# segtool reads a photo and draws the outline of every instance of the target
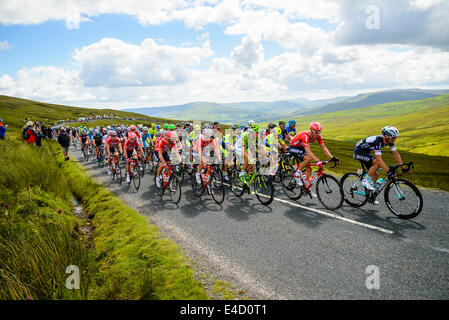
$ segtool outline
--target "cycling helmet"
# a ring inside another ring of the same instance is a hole
[[[168,124],[166,123],[164,123],[163,126],[164,129],[168,129]]]
[[[143,126],[143,124],[140,124],[137,126],[140,130]]]
[[[148,131],[148,127],[144,127],[142,128],[144,132]]]
[[[254,125],[256,123],[252,120],[249,120],[248,122],[248,126]]]
[[[169,124],[168,127],[169,130],[175,130],[176,128],[177,127],[173,124]]]
[[[200,125],[194,125],[194,129],[197,131],[199,131],[201,129]]]
[[[116,135],[117,137],[117,132],[115,130],[111,130],[111,135],[115,137]]]
[[[310,130],[315,131],[313,132],[322,131],[322,127],[320,123],[315,121],[310,123]]]
[[[136,126],[134,125],[130,125],[129,129],[132,131],[136,130]]]
[[[160,125],[156,125],[155,128],[158,130],[161,128]]]
[[[296,121],[294,120],[289,120],[288,123],[289,126],[295,126],[296,125]]]
[[[206,123],[204,126],[204,129],[212,129],[212,125],[210,123]]]
[[[110,130],[111,128],[111,126],[107,126],[107,130]]]
[[[255,133],[259,132],[260,128],[259,125],[255,124],[254,124],[249,127],[253,130],[255,131],[253,132],[257,132]]]
[[[277,127],[273,129],[275,130],[275,131],[278,136],[279,136],[283,133],[282,132],[281,128]]]
[[[231,125],[231,130],[234,131],[238,129],[238,126],[237,125],[233,125],[232,127]]]
[[[155,128],[156,126],[155,122],[154,124],[153,122],[151,125],[152,128]]]
[[[382,129],[382,133],[384,136],[393,137],[397,137],[399,136],[399,132],[397,128],[391,126],[387,126]]]
[[[128,137],[129,139],[133,140],[137,139],[137,135],[134,133],[130,133]]]
[[[175,141],[176,139],[176,134],[174,132],[168,131],[165,135],[166,139],[170,140],[171,141]]]
[[[95,133],[95,136],[98,136],[96,137],[101,136],[100,130],[99,132],[98,129]]]
[[[285,122],[281,120],[281,121],[278,122],[278,124],[279,126],[284,125],[285,125]]]
[[[203,130],[203,136],[206,138],[211,138],[213,134],[213,133],[212,129],[207,128]]]
[[[272,129],[276,127],[277,126],[273,123],[269,123],[268,125],[268,129]]]

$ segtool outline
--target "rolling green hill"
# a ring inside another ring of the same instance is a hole
[[[80,117],[87,117],[93,115],[102,115],[105,113],[109,115],[111,112],[115,115],[122,118],[127,118],[146,119],[150,121],[156,118],[150,117],[141,114],[108,109],[81,108],[40,102],[0,95],[0,116],[11,129],[16,130],[23,127],[27,119],[34,121],[39,121],[48,124],[55,124],[58,120],[77,119]]]
[[[397,143],[398,149],[422,154],[442,156],[449,156],[449,94],[437,97],[416,101],[397,102],[348,110],[292,118],[297,121],[297,130],[306,130],[311,121],[320,121],[324,128],[322,134],[324,138],[332,139],[354,143],[370,135],[379,135],[382,127],[389,125],[395,126],[401,131]]]

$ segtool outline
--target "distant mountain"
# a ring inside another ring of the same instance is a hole
[[[272,121],[278,119],[289,119],[294,117],[338,111],[402,101],[414,101],[438,96],[449,93],[449,90],[398,89],[361,94],[351,97],[337,97],[328,99],[310,100],[303,98],[282,101],[264,102],[248,102],[226,103],[202,102],[196,102],[180,105],[160,107],[123,109],[123,111],[135,112],[154,117],[159,117],[186,120],[195,120],[218,121],[222,123],[244,122],[250,119],[259,122]]]
[[[305,110],[299,114],[303,115],[320,114],[330,112],[345,110],[389,103],[401,101],[413,101],[426,99],[442,95],[449,92],[449,90],[443,90],[439,91],[414,89],[408,90],[393,90],[361,94],[358,95],[345,100],[333,103],[321,107]]]

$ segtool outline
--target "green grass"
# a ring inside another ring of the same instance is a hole
[[[323,126],[322,134],[324,138],[355,143],[361,139],[371,135],[380,135],[382,127],[389,125],[397,127],[401,133],[396,143],[399,151],[403,150],[416,153],[449,157],[449,94],[423,100],[399,102],[348,110],[294,118],[297,123],[297,131],[307,130],[310,121],[320,121]]]

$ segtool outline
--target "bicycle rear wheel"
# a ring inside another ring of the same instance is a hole
[[[270,177],[266,175],[258,175],[254,180],[253,185],[254,183],[254,188],[256,195],[256,196],[260,202],[264,205],[270,205],[274,198],[274,187],[272,181]]]
[[[384,192],[384,198],[387,206],[390,211],[401,219],[411,219],[417,216],[422,210],[423,205],[423,201],[421,193],[417,187],[409,181],[397,178],[395,182],[391,181],[387,185]]]
[[[225,196],[225,191],[223,181],[219,172],[214,172],[209,183],[209,185],[212,197],[217,204],[219,205],[223,203]]]
[[[181,184],[177,176],[173,174],[172,174],[169,181],[169,189],[170,193],[171,201],[175,204],[179,203],[182,193],[181,188]]]
[[[233,170],[230,175],[230,178],[231,190],[235,196],[240,197],[242,196],[245,191],[245,186],[241,181],[239,175],[239,171],[237,170]]]
[[[181,164],[176,164],[178,165],[173,166],[173,171],[175,175],[176,175],[178,179],[180,184],[182,184],[184,179],[184,169]]]
[[[362,184],[362,177],[355,173],[349,172],[351,173],[347,173],[341,178],[340,183],[341,184],[344,196],[344,201],[353,207],[361,207],[366,204],[367,200],[366,193],[367,190],[365,188]]]
[[[192,188],[194,192],[197,197],[201,197],[201,196],[203,193],[204,189],[204,185],[202,181],[201,180],[201,184],[198,184],[196,180],[195,175],[194,175],[191,177],[192,181]]]
[[[316,184],[316,192],[319,200],[322,205],[329,210],[337,210],[342,206],[344,198],[343,192],[340,184],[338,180],[334,177],[330,175],[325,174],[319,178]]]
[[[293,176],[293,174],[288,174],[283,177],[282,182],[282,188],[287,197],[292,200],[298,200],[302,195],[303,194],[302,189],[296,182],[296,180]]]

